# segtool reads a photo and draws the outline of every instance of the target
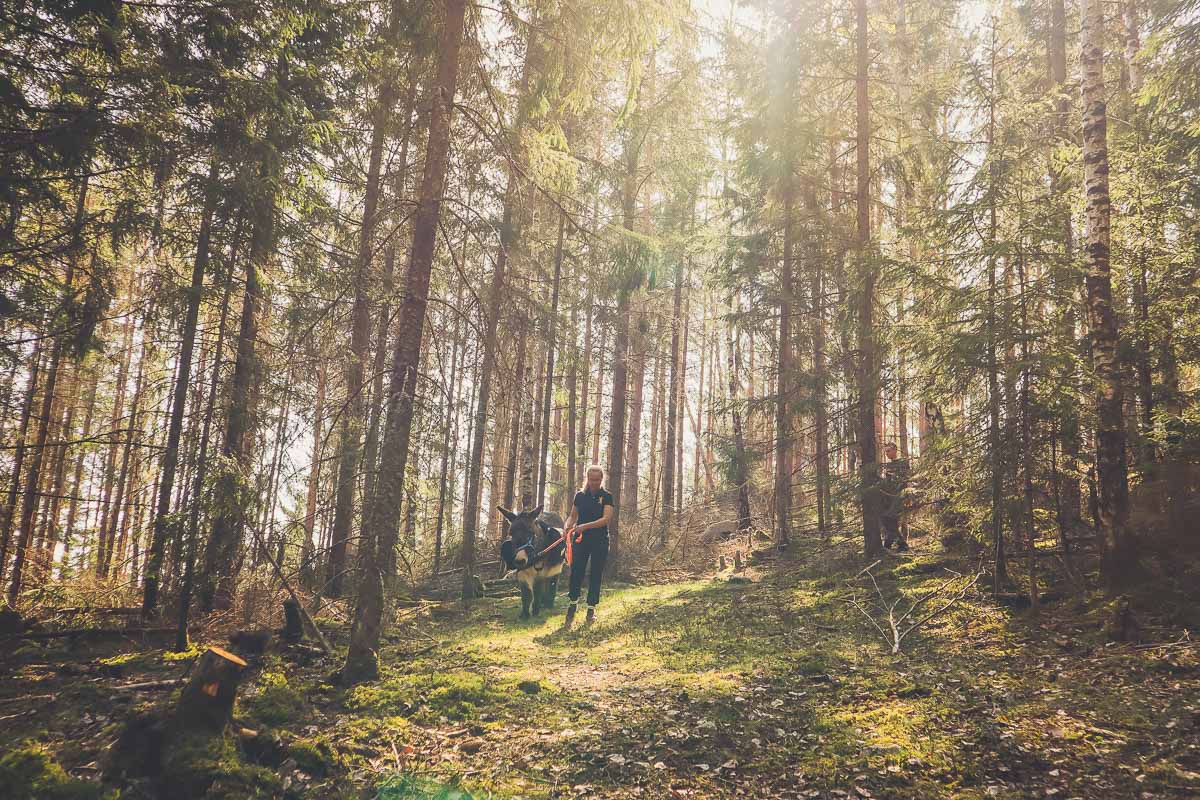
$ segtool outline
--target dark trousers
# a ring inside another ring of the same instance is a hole
[[[881,524],[885,538],[884,545],[889,548],[896,542],[903,542],[904,540],[901,534],[899,517],[884,515],[881,519]]]
[[[587,602],[589,606],[596,606],[599,601],[603,570],[608,556],[609,542],[607,533],[600,535],[590,535],[590,532],[584,532],[582,541],[573,545],[573,562],[570,569],[569,592],[570,602],[575,603],[580,598],[585,569],[588,569],[588,589]]]

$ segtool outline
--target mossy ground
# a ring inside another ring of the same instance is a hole
[[[1144,798],[1200,797],[1200,663],[1191,644],[1152,648],[1104,641],[1102,598],[1086,596],[1046,607],[1037,618],[993,605],[980,591],[909,637],[896,657],[850,603],[847,579],[861,568],[854,539],[801,543],[786,558],[751,569],[751,584],[731,584],[724,574],[659,585],[615,586],[606,591],[596,626],[562,631],[563,604],[534,621],[518,621],[519,599],[483,600],[469,612],[420,617],[389,634],[381,680],[347,690],[327,682],[333,660],[301,668],[275,656],[257,667],[235,711],[238,724],[279,735],[283,749],[258,786],[251,754],[225,749],[211,760],[227,797],[369,798],[396,776],[417,776],[464,788],[474,797],[627,797]],[[887,559],[874,572],[885,596],[915,598],[971,563],[931,550]],[[70,738],[87,703],[103,704],[104,691],[93,687],[42,721],[24,716],[18,724],[48,742],[70,773],[85,776],[94,752]],[[1177,639],[1180,630],[1146,628],[1147,642]],[[858,581],[860,600],[875,589]],[[24,691],[39,691],[25,674]]]

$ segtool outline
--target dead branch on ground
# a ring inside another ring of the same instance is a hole
[[[870,578],[877,599],[869,609],[856,595],[845,601],[860,612],[890,647],[892,654],[899,654],[904,638],[947,611],[964,598],[985,573],[977,570],[971,577],[957,573],[911,603],[906,611],[898,611],[905,598],[902,593],[893,602],[888,602],[872,571],[879,562],[875,562],[850,579],[849,583],[865,575]],[[939,596],[946,597],[945,601],[922,616],[917,616],[919,610]],[[884,628],[877,616],[884,617],[888,628]],[[946,593],[957,585],[957,590],[950,594]]]

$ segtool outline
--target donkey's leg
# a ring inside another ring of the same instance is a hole
[[[542,598],[544,587],[544,582],[539,580],[535,579],[532,589],[532,615],[536,617],[539,615],[542,605]]]
[[[557,575],[546,581],[543,605],[547,608],[554,608],[556,599],[557,581]]]
[[[528,584],[523,581],[520,584],[520,588],[522,603],[522,611],[520,615],[520,619],[528,619],[530,616],[530,604],[533,597],[533,592]]]

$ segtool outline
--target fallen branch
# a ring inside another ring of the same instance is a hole
[[[173,679],[168,679],[113,686],[112,688],[117,690],[132,691],[138,691],[177,687],[183,683],[183,678],[177,678]]]
[[[152,627],[148,628],[82,628],[54,631],[43,631],[22,633],[0,638],[1,642],[15,639],[32,640],[46,640],[62,638],[83,638],[96,639],[175,634],[175,627]]]
[[[898,614],[898,609],[905,598],[901,595],[891,603],[887,601],[871,570],[879,562],[875,562],[854,576],[849,582],[857,579],[865,574],[870,578],[878,600],[875,605],[886,617],[887,631],[872,613],[854,596],[845,601],[861,613],[889,646],[892,654],[899,654],[903,640],[913,632],[947,611],[964,598],[984,574],[981,570],[969,577],[955,573],[950,578],[912,602],[906,610]],[[941,596],[958,581],[962,582],[958,590],[943,603],[924,615],[913,618],[917,611],[936,597]]]

